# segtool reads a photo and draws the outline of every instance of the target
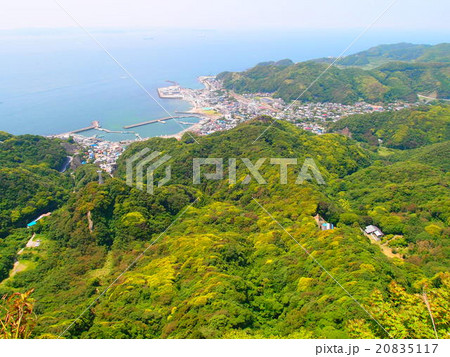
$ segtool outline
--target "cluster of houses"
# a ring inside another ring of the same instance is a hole
[[[213,76],[199,77],[199,79],[206,87],[202,89],[188,89],[175,85],[159,89],[158,92],[161,98],[182,98],[190,102],[194,107],[212,111],[217,113],[212,120],[202,122],[197,130],[202,136],[218,131],[231,129],[240,123],[261,115],[268,115],[277,119],[289,121],[304,129],[320,135],[325,133],[324,122],[333,122],[350,115],[384,111],[389,110],[398,110],[415,105],[407,103],[399,102],[382,106],[361,102],[350,105],[324,102],[320,103],[288,103],[279,98],[274,98],[272,93],[250,93],[238,94],[224,88],[222,81]]]
[[[208,123],[203,123],[199,134],[207,134],[216,131],[229,129],[242,122],[260,115],[268,115],[278,119],[289,121],[304,129],[319,134],[325,134],[324,123],[337,120],[350,115],[384,111],[389,110],[398,110],[415,105],[407,103],[399,102],[381,106],[362,102],[349,105],[338,103],[288,103],[279,98],[274,98],[272,93],[250,93],[238,94],[225,89],[222,82],[214,77],[201,77],[201,82],[205,85],[205,89],[180,89],[184,99],[189,100],[196,108],[209,107],[225,119],[212,125]]]
[[[88,154],[89,160],[94,162],[96,164],[102,169],[111,174],[115,169],[117,160],[124,149],[124,145],[120,143],[112,142],[98,140],[93,143],[88,143]]]
[[[337,103],[330,103],[326,102],[322,103],[305,103],[296,105],[289,109],[288,114],[290,118],[298,118],[304,121],[316,122],[331,121],[336,121],[346,116],[357,114],[369,113],[376,111],[383,111],[386,109],[382,106],[376,106],[363,102],[359,102],[352,105],[348,105]]]

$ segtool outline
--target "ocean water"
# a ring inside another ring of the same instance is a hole
[[[166,112],[142,91],[92,39],[79,29],[43,30],[0,31],[0,130],[16,134],[27,133],[45,135],[62,133],[88,126],[94,120],[100,121],[102,127],[112,130],[121,130],[126,125],[167,116]],[[327,56],[337,56],[361,30],[335,31],[314,30],[292,31],[234,31],[149,29],[143,30],[92,31],[92,33],[125,68],[136,77],[163,107],[172,114],[176,111],[184,111],[190,108],[189,103],[180,100],[158,99],[156,88],[168,85],[167,80],[175,81],[186,87],[202,88],[196,77],[203,75],[211,75],[226,71],[238,71],[247,69],[260,62],[288,58],[298,61]],[[384,31],[372,31],[363,37],[348,53],[354,53],[382,43],[412,42],[433,44],[446,41],[448,33],[423,33]],[[165,123],[157,123],[131,129],[145,137],[173,134],[183,130],[174,120]],[[109,140],[133,139],[134,135],[110,134],[90,130],[83,135],[98,134]],[[196,117],[182,120],[196,122]]]

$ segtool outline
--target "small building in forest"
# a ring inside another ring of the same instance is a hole
[[[381,240],[381,239],[384,235],[384,234],[381,230],[381,229],[376,226],[372,225],[368,225],[364,230],[365,233],[369,235],[376,240]]]
[[[334,229],[334,225],[332,223],[326,222],[318,213],[314,218],[317,224],[319,229],[323,231],[325,230],[329,230]]]
[[[323,224],[322,222],[321,229],[322,230],[329,230],[334,229],[334,225],[332,223],[324,222]]]

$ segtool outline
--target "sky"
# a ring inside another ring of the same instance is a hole
[[[55,0],[0,0],[0,29],[43,28],[55,28],[76,27],[75,23],[58,5],[56,1],[60,2],[74,18],[87,28],[151,28],[155,27],[172,28],[209,29],[268,29],[272,28],[283,29],[328,28],[345,29],[366,27],[394,1],[391,0],[219,0]],[[448,15],[450,11],[450,0],[398,0],[394,5],[376,24],[374,28],[382,29],[435,31],[450,30]]]

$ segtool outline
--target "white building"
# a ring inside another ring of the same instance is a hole
[[[370,225],[366,227],[364,231],[366,234],[370,235],[376,240],[380,240],[384,235],[384,233],[377,227],[373,225]]]

